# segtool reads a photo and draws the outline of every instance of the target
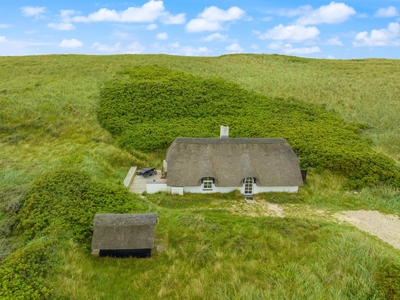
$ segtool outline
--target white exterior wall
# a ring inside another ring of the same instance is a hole
[[[210,193],[227,193],[231,192],[235,190],[241,190],[241,187],[216,187],[213,183],[213,189],[209,189],[203,190],[202,186],[183,187],[184,192],[191,193],[201,193],[205,194]]]
[[[286,186],[268,187],[258,187],[255,183],[253,189],[253,194],[263,193],[268,192],[283,192],[294,193],[298,192],[298,186]],[[243,194],[244,190],[242,187],[242,192]]]
[[[203,190],[202,186],[189,186],[183,187],[183,193],[200,193],[204,194],[211,193],[228,193],[233,191],[238,190],[243,194],[244,194],[244,186],[236,187],[216,187],[213,183],[213,189],[211,189]],[[285,192],[294,193],[298,192],[298,186],[290,186],[268,187],[260,187],[255,184],[253,186],[253,194],[263,193],[268,192]]]
[[[146,192],[149,194],[153,194],[159,192],[164,192],[168,191],[168,187],[166,182],[147,182],[146,185]]]

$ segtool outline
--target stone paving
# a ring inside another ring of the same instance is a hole
[[[157,174],[155,175],[150,176],[146,178],[143,177],[135,174],[132,182],[129,188],[130,191],[135,193],[140,194],[144,191],[146,191],[146,182],[153,181],[157,181],[161,180],[161,170],[157,170]]]

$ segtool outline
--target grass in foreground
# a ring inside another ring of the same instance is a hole
[[[98,258],[90,256],[89,251],[73,243],[62,253],[66,262],[55,279],[59,292],[79,299],[124,299],[133,297],[143,299],[173,299],[177,298],[194,299],[367,299],[392,299],[384,279],[380,277],[385,271],[389,262],[398,266],[400,262],[396,251],[378,242],[365,234],[351,228],[329,223],[296,218],[251,217],[237,216],[221,210],[211,210],[199,207],[196,211],[188,212],[165,209],[159,210],[156,244],[165,245],[165,252],[156,253],[149,259],[126,259]]]

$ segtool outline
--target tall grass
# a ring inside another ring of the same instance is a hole
[[[188,214],[165,210],[159,211],[160,221],[157,227],[156,244],[165,245],[165,252],[154,253],[150,259],[119,259],[91,257],[87,251],[75,244],[65,250],[64,255],[66,262],[60,273],[55,278],[58,291],[78,299],[124,299],[133,297],[143,299],[339,299],[384,299],[384,294],[378,287],[374,277],[383,263],[388,260],[399,262],[396,250],[390,250],[370,237],[351,228],[327,223],[297,219],[283,219],[267,217],[259,218],[236,216],[220,211],[210,211],[206,209]]]

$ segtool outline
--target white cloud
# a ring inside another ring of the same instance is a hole
[[[210,42],[214,40],[225,41],[228,37],[228,35],[223,35],[219,33],[216,33],[212,34],[204,38],[203,40],[207,42]]]
[[[335,57],[331,55],[328,55],[327,59],[331,59],[331,60],[335,59]]]
[[[373,15],[376,17],[386,17],[384,18],[395,17],[399,15],[397,14],[399,14],[397,10],[394,6],[390,6],[386,8],[381,8]]]
[[[242,19],[245,15],[245,12],[241,9],[235,6],[228,9],[229,10],[224,10],[220,9],[215,6],[211,6],[204,9],[204,11],[198,15],[198,18],[190,20],[185,29],[189,32],[215,31],[220,30],[223,22],[234,21]]]
[[[129,54],[139,54],[143,53],[146,49],[145,47],[138,42],[135,42],[127,46],[128,51],[126,52]]]
[[[214,22],[203,19],[192,19],[186,26],[186,30],[189,32],[195,32],[210,31],[214,31],[221,30],[222,28],[219,22]]]
[[[218,21],[216,22],[225,21],[232,21],[241,19],[245,14],[245,12],[241,9],[237,7],[232,7],[225,11],[225,10],[220,9],[215,6],[212,6],[207,8],[198,16],[203,19],[210,21]]]
[[[2,29],[6,29],[12,27],[12,25],[10,24],[0,24],[0,28]]]
[[[198,56],[207,54],[211,52],[207,47],[199,47],[197,48],[189,46],[182,47],[184,48],[179,49],[179,53],[180,52],[187,56]]]
[[[310,47],[297,48],[293,48],[291,44],[285,44],[284,49],[283,47],[281,51],[286,54],[311,54],[321,52],[320,48],[316,46]]]
[[[320,48],[316,46],[311,47],[295,48],[290,44],[285,44],[282,42],[272,42],[274,43],[270,43],[267,47],[272,50],[277,50],[285,54],[311,54],[321,52]]]
[[[156,38],[160,40],[164,40],[168,39],[168,34],[165,32],[161,33],[160,33],[156,35]]]
[[[278,11],[278,15],[289,17],[294,17],[307,14],[308,13],[313,10],[311,5],[304,5],[306,6],[301,6],[296,9],[289,10],[283,9],[282,9]]]
[[[328,39],[326,43],[327,45],[342,46],[343,46],[343,44],[340,40],[339,37],[333,37],[335,38]]]
[[[157,24],[153,23],[148,25],[144,28],[147,30],[153,30],[158,28]]]
[[[121,43],[119,43],[119,42],[114,45],[110,46],[101,44],[97,42],[93,44],[91,48],[103,52],[116,52],[120,49]]]
[[[73,24],[69,23],[58,23],[60,24],[53,23],[49,23],[47,26],[50,28],[61,31],[66,31],[75,29],[75,26]]]
[[[21,10],[24,16],[30,17],[33,16],[37,18],[41,16],[45,13],[46,9],[46,7],[36,7],[24,6],[26,7],[22,7]]]
[[[168,25],[173,24],[183,24],[186,20],[185,14],[179,14],[174,16],[168,13],[166,13],[161,19],[161,20],[163,23]]]
[[[61,43],[60,42],[59,47],[66,48],[78,48],[83,46],[83,43],[80,41],[76,39],[72,39],[68,40],[67,39],[63,39]]]
[[[0,44],[2,42],[6,42],[7,41],[5,36],[0,36]]]
[[[264,33],[259,35],[260,40],[261,39],[285,40],[296,42],[315,39],[319,35],[320,31],[315,27],[307,27],[300,25],[295,25],[285,26],[281,24],[271,29]]]
[[[366,31],[358,33],[355,38],[353,45],[357,47],[364,46],[400,46],[400,27],[399,23],[390,23],[387,29],[372,30],[370,34]]]
[[[72,18],[73,21],[78,22],[147,22],[153,22],[160,18],[163,23],[169,24],[179,24],[185,21],[184,18],[184,14],[181,14],[174,16],[165,11],[163,1],[151,0],[146,3],[140,7],[130,7],[123,11],[110,10],[106,8],[102,8],[96,12],[92,13],[87,16],[76,16]]]
[[[60,10],[60,16],[64,24],[65,23],[70,23],[72,20],[72,16],[78,14],[79,14],[79,12],[74,10]]]
[[[226,47],[226,51],[227,50],[231,52],[243,52],[244,49],[237,43],[234,43]]]
[[[303,14],[296,22],[297,24],[302,25],[309,25],[320,24],[324,23],[331,24],[341,23],[345,21],[352,15],[356,14],[356,12],[353,8],[349,6],[344,3],[331,2],[329,5],[325,5],[318,8],[314,10],[310,10],[308,6],[303,12]]]
[[[250,47],[251,49],[258,50],[259,49],[258,45],[254,44],[253,43]]]

